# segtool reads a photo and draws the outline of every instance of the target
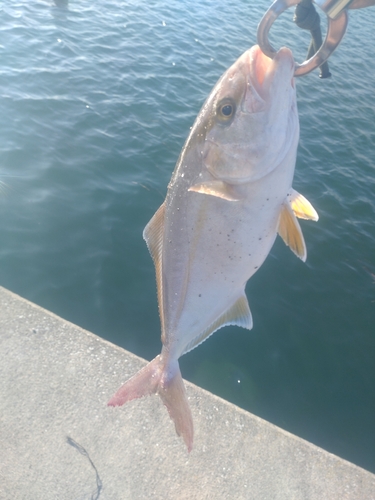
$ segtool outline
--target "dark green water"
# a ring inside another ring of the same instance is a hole
[[[246,49],[255,43],[256,27],[269,2],[217,1],[71,1],[64,9],[51,2],[22,0],[0,5],[0,179],[6,184],[0,197],[0,284],[75,323],[150,360],[161,350],[153,266],[142,238],[142,230],[164,198],[168,181],[180,150],[203,101],[222,72]],[[297,81],[301,134],[294,186],[311,201],[321,216],[318,223],[301,222],[308,249],[308,261],[304,265],[278,240],[266,262],[246,287],[254,319],[254,329],[250,332],[237,328],[224,328],[180,361],[184,377],[276,424],[374,472],[375,468],[375,98],[375,10],[352,12],[347,37],[329,62],[333,79],[321,81],[315,73]],[[303,60],[309,38],[292,25],[290,11],[279,20],[272,32],[274,44],[292,47],[298,60]]]

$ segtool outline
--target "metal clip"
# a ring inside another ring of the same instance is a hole
[[[353,0],[313,0],[315,4],[319,6],[326,14],[329,18],[334,19],[346,9]]]
[[[322,45],[316,53],[309,59],[300,64],[296,63],[295,76],[301,76],[306,74],[319,67],[325,62],[340,43],[346,31],[348,20],[347,8],[352,0],[314,0],[314,3],[318,5],[326,14],[328,18],[328,25],[326,37]],[[258,26],[257,33],[257,38],[258,44],[263,52],[270,58],[274,58],[277,51],[273,48],[268,39],[268,35],[272,25],[279,16],[279,15],[290,7],[298,4],[302,0],[275,0],[263,17]]]

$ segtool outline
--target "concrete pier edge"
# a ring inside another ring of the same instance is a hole
[[[158,397],[143,398],[119,408],[108,408],[106,403],[119,386],[146,362],[132,354],[0,287],[0,500],[11,500],[60,500],[187,499],[239,499],[289,500],[300,499],[375,500],[375,475],[321,449],[191,384],[186,383],[194,420],[195,434],[193,450],[189,455],[182,440],[176,436],[173,424]]]

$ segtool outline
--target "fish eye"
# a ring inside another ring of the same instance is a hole
[[[236,109],[234,101],[232,101],[232,99],[225,98],[218,103],[216,110],[216,115],[219,119],[220,121],[224,123],[228,123],[233,118]]]
[[[229,104],[225,104],[221,109],[221,113],[225,116],[231,116],[231,115],[233,111],[233,107]]]

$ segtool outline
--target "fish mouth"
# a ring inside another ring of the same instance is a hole
[[[278,51],[273,59],[270,58],[264,54],[258,45],[256,45],[250,49],[248,54],[249,70],[249,82],[260,98],[264,100],[268,97],[271,86],[277,75],[287,78],[293,88],[294,86],[294,77],[293,79],[295,65],[292,53],[289,48],[283,47]]]

